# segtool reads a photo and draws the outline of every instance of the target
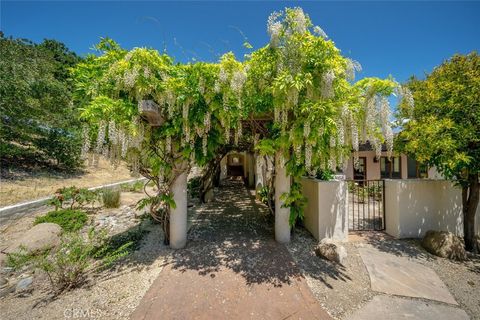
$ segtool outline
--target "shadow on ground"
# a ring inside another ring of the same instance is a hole
[[[187,247],[182,250],[175,251],[170,262],[173,268],[181,271],[194,270],[200,275],[215,277],[215,274],[223,269],[229,269],[242,276],[248,285],[266,283],[278,286],[291,283],[292,279],[303,277],[302,272],[291,256],[286,247],[274,241],[274,218],[270,215],[267,207],[257,202],[245,187],[241,181],[229,181],[216,194],[216,200],[198,209],[198,220],[189,232]],[[326,271],[328,276],[348,280],[341,265],[331,263],[328,268],[316,269]],[[311,274],[312,277],[322,278],[325,274]],[[318,261],[318,257],[311,258]]]

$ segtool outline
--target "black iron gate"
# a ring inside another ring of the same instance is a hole
[[[370,230],[385,230],[385,185],[384,180],[352,180],[348,182],[348,202],[349,224],[349,230],[355,231]]]

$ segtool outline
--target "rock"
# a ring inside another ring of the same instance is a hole
[[[17,282],[17,284],[15,287],[15,292],[29,291],[28,290],[33,282],[33,277],[26,277],[28,278],[24,278]]]
[[[440,257],[452,259],[457,260],[466,260],[467,257],[463,242],[461,238],[454,235],[453,233],[445,231],[438,231],[430,230],[426,232],[426,233],[422,241],[422,246],[430,253]]]
[[[479,250],[480,252],[480,235],[475,235],[474,238],[475,243],[476,241],[477,250]]]
[[[9,253],[18,252],[22,248],[26,249],[29,253],[33,253],[40,252],[44,250],[52,248],[60,244],[60,237],[62,230],[60,226],[56,224],[52,223],[42,223],[36,225],[25,233],[22,237],[14,241],[4,252]]]
[[[213,201],[214,197],[214,193],[213,188],[210,189],[205,192],[204,198],[204,202],[207,203]]]
[[[31,286],[33,282],[33,277],[30,276],[30,277],[23,278],[17,283],[15,287],[15,291],[17,294],[20,293],[27,293],[32,291],[33,289]]]
[[[341,245],[337,244],[332,241],[327,239],[328,240],[322,240],[319,244],[315,249],[316,255],[328,260],[343,264],[344,260],[347,256],[346,248]]]

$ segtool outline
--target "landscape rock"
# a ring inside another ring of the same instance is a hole
[[[461,238],[454,235],[453,233],[445,231],[438,231],[430,230],[426,232],[426,233],[422,241],[422,246],[430,253],[440,257],[462,261],[467,259],[467,255],[464,246],[464,244]]]
[[[52,248],[60,244],[60,237],[62,230],[60,226],[56,224],[52,223],[41,223],[36,225],[25,233],[23,236],[13,242],[5,251],[7,253],[19,252],[21,248],[23,248],[30,253],[40,252],[44,250]]]
[[[31,277],[22,278],[16,285],[15,288],[15,292],[18,293],[22,292],[29,291],[30,288],[33,282],[33,277],[29,276]]]
[[[328,260],[343,264],[344,260],[347,256],[346,248],[339,244],[337,244],[330,240],[322,240],[315,249],[316,255]]]

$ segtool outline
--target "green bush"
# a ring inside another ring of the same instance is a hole
[[[263,203],[267,204],[268,205],[271,200],[271,191],[269,187],[267,186],[263,186],[259,191],[259,200]]]
[[[327,169],[325,170],[321,170],[317,173],[316,178],[320,180],[327,181],[333,180],[334,178],[334,172],[331,170]]]
[[[119,189],[115,189],[105,188],[102,192],[102,197],[103,203],[106,208],[117,208],[120,206],[120,202],[121,192]]]
[[[56,191],[54,196],[49,202],[50,205],[54,205],[57,211],[60,208],[64,209],[68,204],[70,209],[81,208],[96,201],[98,197],[97,192],[89,190],[85,188],[79,188],[72,186],[68,187],[61,188]]]
[[[57,294],[81,285],[87,279],[88,275],[110,266],[119,259],[127,255],[133,242],[125,242],[114,247],[110,246],[105,232],[95,232],[93,227],[85,238],[77,234],[65,234],[62,238],[61,244],[58,250],[51,250],[35,256],[24,252],[9,254],[7,262],[9,266],[19,269],[26,265],[44,271],[47,275],[54,293]]]
[[[64,231],[71,232],[76,231],[82,228],[86,224],[88,217],[86,213],[82,211],[78,210],[66,209],[51,211],[45,215],[36,218],[34,224],[44,223],[48,222],[57,224],[61,226]]]
[[[202,182],[202,177],[198,176],[199,177],[195,177],[189,180],[188,183],[187,187],[190,194],[192,198],[195,198],[200,196],[200,189]]]
[[[143,181],[137,181],[132,184],[130,183],[126,183],[121,185],[121,189],[122,191],[131,192],[142,192],[144,188],[145,182]]]

